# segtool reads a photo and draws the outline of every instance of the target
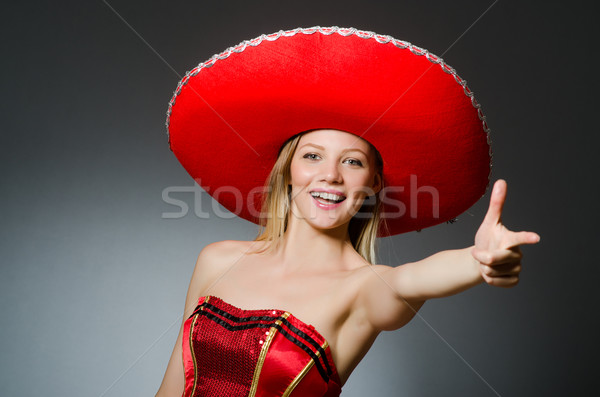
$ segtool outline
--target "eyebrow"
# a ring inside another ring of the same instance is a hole
[[[322,146],[312,143],[307,143],[303,145],[298,149],[301,149],[307,146],[312,146],[320,150],[325,151],[326,149]],[[361,153],[367,157],[368,159],[368,155],[365,152],[360,149],[356,148],[350,148],[343,150],[342,154],[343,153],[344,153],[352,151],[357,151]]]

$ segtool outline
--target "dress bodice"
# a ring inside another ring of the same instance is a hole
[[[236,307],[215,296],[201,296],[194,312],[184,323],[183,338],[183,356],[185,376],[185,387],[184,396],[225,396],[229,397],[256,396],[275,397],[288,396],[335,397],[341,394],[341,383],[327,341],[313,326],[305,323],[286,311],[273,309],[247,310]]]

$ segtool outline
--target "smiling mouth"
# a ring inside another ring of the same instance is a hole
[[[320,192],[310,192],[311,196],[317,200],[319,202],[323,204],[336,204],[340,203],[346,199],[346,197],[342,195],[332,194],[334,193]]]

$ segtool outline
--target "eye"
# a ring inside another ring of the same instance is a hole
[[[303,158],[306,158],[312,160],[316,160],[320,158],[320,156],[314,153],[305,153],[307,154],[303,155]]]
[[[345,160],[345,162],[349,163],[349,164],[362,167],[362,165],[363,165],[361,161],[357,159],[350,158],[350,159]]]

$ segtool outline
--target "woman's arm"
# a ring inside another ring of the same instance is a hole
[[[221,253],[225,247],[226,242],[218,242],[206,246],[199,254],[189,286],[186,298],[183,317],[181,327],[161,385],[156,395],[158,397],[181,397],[183,393],[185,384],[185,380],[182,355],[182,342],[183,324],[188,317],[192,314],[203,291],[205,291],[213,280],[217,279],[217,275],[218,267],[214,265],[220,262],[217,259],[221,257]]]
[[[470,247],[461,249],[442,251],[420,261],[403,265],[392,269],[387,276],[393,289],[406,299],[413,301],[422,301],[454,295],[479,284],[484,281],[480,272],[480,263],[472,256],[471,252],[474,247]]]
[[[492,286],[511,287],[518,283],[518,276],[521,269],[521,252],[518,245],[538,243],[540,237],[534,232],[512,232],[503,225],[500,218],[506,195],[506,182],[500,179],[494,185],[487,214],[475,237],[475,245],[467,248],[440,252],[420,261],[406,264],[395,268],[377,267],[364,285],[361,302],[365,306],[365,311],[368,315],[368,320],[374,328],[381,330],[395,329],[405,324],[407,316],[411,318],[426,300],[453,295],[472,287],[484,281]]]

